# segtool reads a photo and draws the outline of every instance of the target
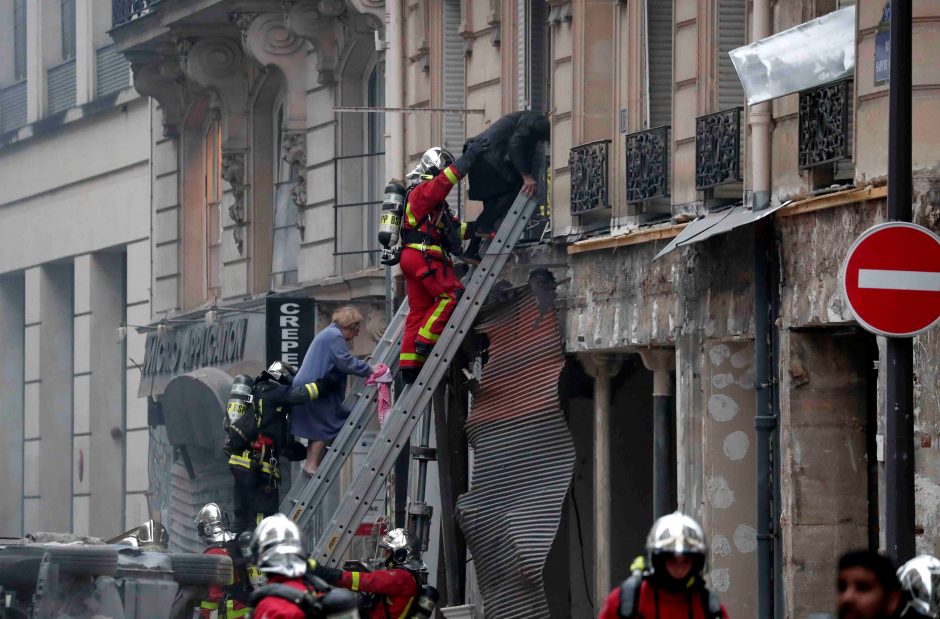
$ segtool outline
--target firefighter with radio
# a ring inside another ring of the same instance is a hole
[[[402,376],[406,383],[413,383],[424,362],[443,330],[464,287],[454,271],[451,256],[462,254],[462,241],[469,236],[467,225],[460,223],[450,210],[445,199],[487,147],[487,140],[476,140],[469,145],[457,161],[446,149],[436,147],[426,150],[417,166],[408,174],[408,188],[393,182],[386,189],[378,241],[384,246],[382,262],[389,265],[399,263],[405,282],[410,308],[406,321],[400,357]]]
[[[277,512],[279,505],[278,487],[280,478],[279,459],[302,460],[305,456],[305,448],[291,440],[289,414],[292,405],[315,400],[322,394],[338,387],[336,381],[328,377],[295,388],[291,386],[295,371],[289,364],[278,361],[273,363],[254,380],[246,375],[237,375],[231,390],[225,421],[225,451],[229,456],[228,464],[234,478],[235,502],[235,534],[252,529],[261,519]]]

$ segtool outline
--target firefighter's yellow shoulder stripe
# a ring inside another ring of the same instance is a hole
[[[352,581],[351,586],[351,590],[355,592],[359,590],[360,582],[360,573],[355,571],[351,573]]]
[[[458,185],[459,179],[450,166],[444,169],[444,173],[445,175],[452,184],[453,185]]]
[[[308,392],[310,399],[313,400],[317,399],[319,395],[318,389],[316,383],[312,382],[313,383],[307,383],[305,386]]]

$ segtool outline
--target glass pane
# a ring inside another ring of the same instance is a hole
[[[16,79],[24,79],[26,75],[26,0],[14,0],[14,67]]]
[[[62,45],[62,55],[63,59],[75,58],[76,48],[76,27],[75,0],[61,0]]]

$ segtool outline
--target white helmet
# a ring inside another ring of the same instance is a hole
[[[194,521],[197,529],[197,532],[201,539],[208,544],[215,544],[232,541],[235,537],[233,533],[228,530],[228,520],[227,516],[216,503],[210,502],[200,509]]]
[[[419,561],[414,538],[410,532],[402,528],[396,528],[387,532],[378,543],[378,546],[390,551],[391,555],[388,562],[393,565],[404,565]]]
[[[650,531],[647,540],[647,551],[651,557],[659,553],[676,554],[696,554],[704,557],[709,553],[704,533],[699,523],[692,518],[678,511],[677,511],[657,519]]]
[[[904,608],[900,616],[906,619],[923,618],[928,619],[940,619],[940,560],[930,555],[921,555],[906,562],[897,572],[898,579],[905,597]]]
[[[307,566],[299,530],[295,523],[283,514],[278,513],[263,519],[256,529],[250,543],[251,562],[262,572],[268,574],[277,574],[290,578],[298,578],[305,573]]]
[[[455,159],[453,155],[448,151],[440,147],[433,147],[425,151],[416,167],[412,171],[408,173],[407,178],[413,181],[417,180],[426,175],[435,176],[440,173],[448,166],[454,163]]]
[[[296,371],[294,367],[288,363],[280,361],[275,361],[262,373],[275,381],[282,384],[291,384],[296,373]]]

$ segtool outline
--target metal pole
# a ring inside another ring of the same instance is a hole
[[[886,356],[886,385],[885,398],[886,431],[885,444],[886,478],[885,508],[887,553],[898,565],[915,555],[914,528],[914,481],[913,356],[912,338],[888,338]],[[912,211],[911,141],[912,137],[911,103],[912,85],[912,21],[911,0],[891,0],[888,173],[888,220],[911,221]]]
[[[429,446],[430,440],[431,422],[432,418],[429,405],[422,413],[421,425],[418,437],[418,445],[411,447],[410,452],[417,465],[417,471],[411,504],[408,510],[410,519],[408,528],[418,538],[422,552],[428,549],[431,520],[433,508],[426,503],[427,462],[436,460],[436,449]]]
[[[640,355],[645,367],[653,372],[653,513],[654,519],[670,513],[675,510],[675,445],[672,427],[672,379],[671,372],[674,368],[675,352],[671,349],[640,350]]]
[[[594,491],[595,575],[595,610],[599,610],[600,606],[610,591],[610,532],[609,425],[610,403],[610,376],[607,371],[607,358],[600,355],[596,362],[596,370],[594,396],[594,477],[593,481]]]

